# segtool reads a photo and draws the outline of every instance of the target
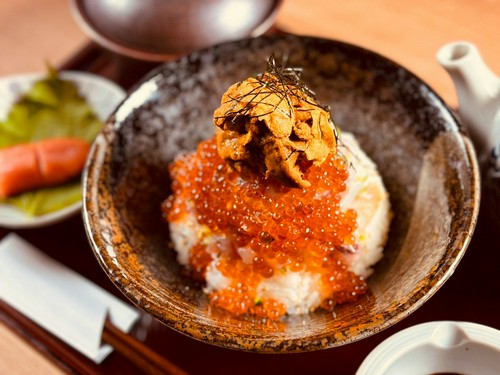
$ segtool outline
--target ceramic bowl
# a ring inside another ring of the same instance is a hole
[[[171,60],[173,56],[183,54],[223,42],[262,35],[272,27],[281,6],[282,0],[185,0],[181,1],[155,0],[123,0],[119,1],[111,0],[92,1],[86,0],[72,0],[70,3],[73,16],[78,24],[89,37],[102,46],[112,51],[132,58],[153,61],[164,61]]]
[[[168,326],[191,337],[228,348],[264,352],[287,352],[310,351],[343,345],[368,337],[398,322],[420,307],[441,287],[457,266],[467,247],[476,223],[479,203],[479,181],[477,163],[471,142],[452,113],[443,102],[425,83],[402,67],[373,52],[336,41],[301,36],[285,35],[244,40],[220,45],[166,64],[149,74],[130,94],[110,118],[94,144],[85,173],[84,221],[93,250],[102,267],[119,289],[135,304]],[[316,94],[317,98],[331,107],[334,121],[341,129],[354,133],[367,154],[376,162],[390,194],[394,216],[384,257],[369,280],[370,293],[352,304],[337,307],[334,314],[320,310],[305,316],[287,316],[277,324],[261,325],[253,321],[233,318],[210,307],[201,286],[182,274],[170,244],[169,231],[161,217],[160,204],[171,192],[167,166],[178,153],[194,149],[199,141],[211,136],[214,131],[212,115],[223,93],[231,84],[262,72],[271,54],[277,59],[286,58],[289,66],[302,67],[304,81]]]
[[[435,321],[416,325],[405,329],[389,337],[376,347],[365,359],[355,375],[392,375],[405,374],[409,375],[428,374],[498,374],[500,370],[500,364],[498,360],[500,353],[500,331],[488,326],[470,322],[452,321]]]

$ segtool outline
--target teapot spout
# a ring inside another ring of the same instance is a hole
[[[452,79],[456,90],[459,104],[459,112],[478,151],[482,151],[489,146],[490,142],[489,138],[495,124],[495,115],[500,109],[500,80],[486,65],[475,45],[469,42],[457,41],[445,45],[438,50],[436,57],[439,63],[448,73]]]

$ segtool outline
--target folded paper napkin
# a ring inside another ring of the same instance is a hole
[[[112,351],[112,347],[101,343],[101,338],[106,317],[109,317],[113,325],[125,332],[130,330],[139,317],[139,312],[90,281],[51,258],[12,232],[0,242],[0,298],[50,332],[97,363],[101,363]]]

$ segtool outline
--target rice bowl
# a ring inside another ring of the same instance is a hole
[[[264,352],[288,352],[311,351],[345,345],[370,336],[399,322],[424,304],[446,281],[458,265],[468,245],[476,223],[479,204],[479,175],[474,150],[461,125],[440,98],[424,83],[402,67],[370,51],[335,41],[290,35],[257,38],[221,45],[166,64],[149,74],[129,95],[110,118],[94,144],[85,174],[84,222],[91,246],[101,266],[118,288],[135,304],[169,327],[196,339],[227,348]],[[388,192],[394,217],[392,221],[383,257],[368,280],[370,291],[353,304],[341,305],[333,313],[317,309],[311,314],[286,316],[278,325],[262,325],[220,314],[211,307],[202,286],[184,275],[172,245],[172,239],[162,220],[160,207],[169,191],[171,182],[166,167],[177,155],[195,150],[198,144],[213,135],[213,111],[219,105],[221,96],[230,84],[256,73],[272,53],[290,55],[290,65],[303,67],[304,78],[319,97],[334,109],[335,122],[346,132],[354,134],[365,153],[375,162]]]

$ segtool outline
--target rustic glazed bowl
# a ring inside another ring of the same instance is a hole
[[[93,147],[85,174],[84,221],[92,247],[102,267],[119,289],[135,304],[168,326],[191,337],[228,348],[265,352],[286,352],[309,351],[344,345],[368,337],[400,321],[425,303],[443,284],[454,271],[467,248],[476,223],[479,203],[479,181],[477,163],[471,142],[454,116],[440,98],[424,83],[402,67],[374,53],[351,45],[329,40],[287,35],[243,40],[217,46],[164,65],[149,74],[131,93],[108,120]],[[161,219],[160,203],[171,193],[167,166],[178,153],[195,148],[198,142],[211,136],[214,131],[212,117],[223,93],[231,84],[264,71],[268,57],[273,54],[278,59],[287,58],[288,65],[303,68],[303,79],[321,101],[331,106],[334,121],[342,130],[354,133],[364,149],[377,164],[390,194],[394,216],[384,257],[369,280],[370,293],[355,303],[338,307],[334,313],[319,311],[303,316],[290,316],[275,324],[262,325],[255,321],[233,318],[209,306],[201,286],[182,274],[170,242],[168,226]]]

